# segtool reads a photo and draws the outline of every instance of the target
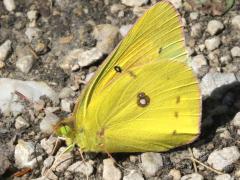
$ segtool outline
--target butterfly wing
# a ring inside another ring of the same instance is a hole
[[[199,133],[199,128],[201,109],[200,93],[197,80],[193,74],[190,68],[186,66],[187,57],[185,48],[183,32],[179,16],[174,7],[167,2],[163,1],[154,6],[143,15],[138,21],[126,37],[102,66],[84,92],[75,108],[74,114],[76,121],[76,132],[80,129],[85,129],[84,143],[77,143],[84,146],[86,150],[97,151],[120,152],[161,151],[165,151],[180,145],[188,143],[194,139]],[[145,96],[142,99],[138,97],[142,92]],[[100,148],[99,144],[103,145],[105,148]],[[143,106],[144,100],[147,105]]]

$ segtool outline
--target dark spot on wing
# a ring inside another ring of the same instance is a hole
[[[128,71],[130,76],[134,78],[136,78],[137,77],[135,73],[134,75],[134,72],[130,71]]]
[[[179,115],[178,112],[175,112],[174,115],[177,119]]]
[[[160,54],[162,52],[162,48],[160,46],[158,53]]]
[[[143,107],[145,107],[149,105],[150,101],[150,97],[143,92],[141,92],[137,94],[137,102],[138,106]]]
[[[119,66],[114,66],[114,70],[118,73],[121,73],[122,72],[122,68]]]
[[[177,96],[176,100],[176,104],[180,103],[180,96]]]

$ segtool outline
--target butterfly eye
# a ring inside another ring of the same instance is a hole
[[[144,92],[140,92],[139,94],[138,92],[137,99],[137,104],[141,107],[145,107],[150,103],[150,99],[149,96],[147,96]]]
[[[114,66],[114,68],[117,73],[121,73],[122,71],[121,67],[119,66]]]

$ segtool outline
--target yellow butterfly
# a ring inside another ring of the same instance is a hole
[[[154,151],[159,152],[168,150],[194,141],[198,136],[200,132],[201,112],[201,94],[198,81],[191,69],[187,64],[187,55],[185,46],[183,29],[181,22],[181,18],[175,8],[168,1],[161,1],[148,10],[137,22],[127,35],[99,69],[95,76],[88,85],[80,97],[75,107],[72,117],[66,119],[61,122],[56,133],[66,138],[68,145],[78,145],[83,152],[139,152]]]

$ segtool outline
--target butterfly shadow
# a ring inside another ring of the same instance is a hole
[[[232,120],[236,114],[236,113],[240,111],[240,82],[233,82],[235,83],[227,84],[215,89],[211,94],[211,95],[205,98],[203,98],[202,107],[202,116],[201,129],[201,133],[199,137],[196,141],[191,144],[191,146],[195,147],[200,146],[209,142],[213,139],[215,135],[218,128],[227,124]]]

